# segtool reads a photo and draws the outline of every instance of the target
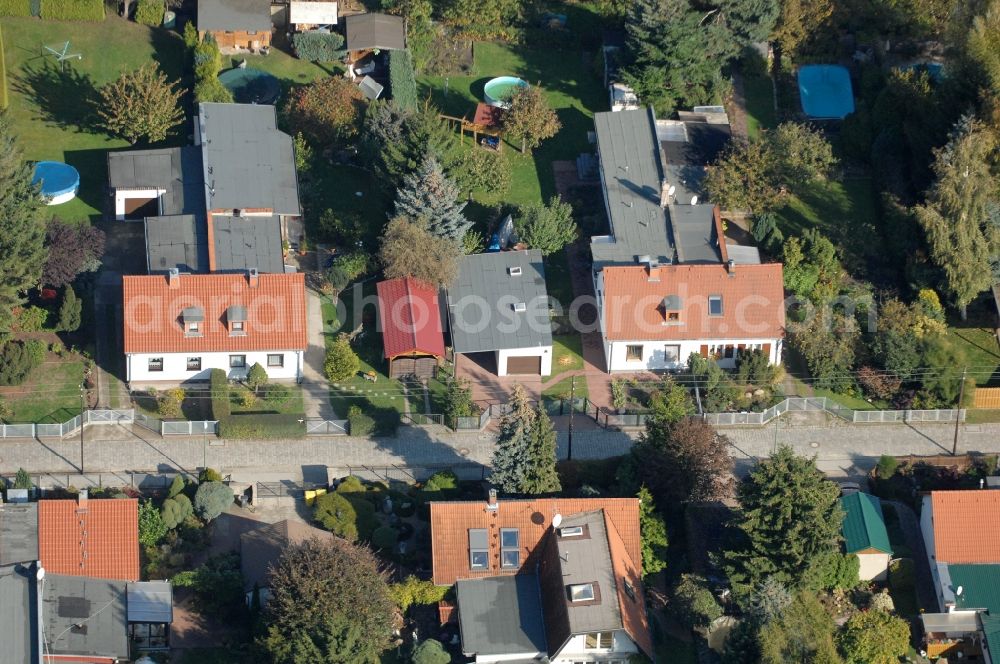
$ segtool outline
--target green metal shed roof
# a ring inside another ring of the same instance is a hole
[[[979,614],[982,625],[986,643],[992,659],[996,659],[1000,651],[1000,617],[989,616],[984,614]]]
[[[980,609],[989,611],[991,615],[1000,618],[1000,565],[994,564],[948,564],[948,572],[953,590],[962,587],[962,594],[956,594],[956,608],[965,610]]]
[[[842,526],[842,532],[845,540],[846,552],[851,553],[872,549],[891,554],[892,550],[885,524],[881,505],[878,498],[869,494],[858,492],[841,497],[841,504],[846,514]]]

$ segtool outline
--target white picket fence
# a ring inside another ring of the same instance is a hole
[[[707,423],[718,426],[763,425],[788,412],[828,412],[850,423],[906,423],[929,422],[955,422],[957,417],[961,422],[966,420],[966,409],[910,410],[853,410],[825,397],[812,397],[810,398],[789,398],[762,412],[705,413],[701,416]]]
[[[64,437],[79,430],[81,426],[93,425],[108,424],[127,424],[134,421],[134,409],[100,409],[98,410],[87,410],[65,422],[59,423],[30,423],[0,424],[0,438],[28,438],[51,437]]]

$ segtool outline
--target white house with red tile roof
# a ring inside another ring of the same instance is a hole
[[[762,350],[772,363],[780,363],[785,324],[782,266],[778,264],[714,264],[648,265],[608,266],[594,276],[605,362],[609,371],[673,370],[685,367],[691,353],[715,359],[722,368],[735,368],[737,355],[746,348]]]
[[[306,294],[303,274],[259,274],[254,270],[241,274],[190,275],[171,270],[167,275],[125,276],[123,280],[124,344],[128,381],[132,383],[208,380],[211,369],[223,369],[231,379],[242,379],[256,362],[264,367],[270,379],[297,380],[302,378],[304,353],[308,345],[306,323]]]

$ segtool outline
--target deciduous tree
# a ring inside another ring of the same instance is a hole
[[[42,273],[42,284],[54,287],[61,287],[72,283],[79,274],[86,272],[93,272],[100,268],[101,262],[105,247],[105,235],[103,231],[88,224],[71,224],[54,219],[47,224],[45,242],[48,252]]]
[[[916,215],[927,236],[932,260],[944,271],[947,289],[963,320],[967,317],[967,305],[978,295],[992,285],[991,257],[1000,252],[1000,229],[990,218],[990,206],[997,201],[997,181],[991,171],[990,160],[996,145],[994,134],[986,129],[979,121],[967,116],[956,125],[947,144],[935,152],[934,172],[936,180],[927,194],[925,203],[916,207]]]
[[[531,248],[540,250],[544,257],[559,251],[566,245],[577,239],[578,229],[573,217],[572,206],[567,202],[562,201],[559,195],[553,195],[547,204],[536,203],[520,206],[518,218],[514,220],[517,237]]]
[[[397,217],[389,222],[384,232],[379,257],[385,278],[411,277],[431,285],[448,284],[453,282],[457,274],[458,258],[462,253],[458,242],[434,235],[426,229],[404,217]]]
[[[802,237],[791,237],[786,240],[783,253],[785,286],[799,297],[820,304],[826,303],[838,295],[843,277],[843,269],[838,258],[836,247],[816,229],[812,228],[807,230]]]
[[[170,130],[183,122],[184,114],[180,106],[181,90],[153,63],[148,63],[135,70],[123,72],[117,79],[101,88],[99,101],[96,109],[104,127],[111,133],[122,137],[134,144],[143,139],[153,143],[165,140]]]
[[[837,642],[847,664],[895,664],[908,652],[910,641],[910,625],[904,620],[881,610],[869,610],[856,613],[849,619],[837,637]]]
[[[561,128],[561,121],[549,104],[542,90],[536,86],[519,88],[514,92],[502,117],[502,127],[506,135],[516,141],[520,141],[522,154],[539,146],[543,140],[553,137]]]
[[[672,593],[671,602],[671,610],[683,624],[690,628],[703,627],[708,627],[711,622],[722,615],[722,609],[709,588],[705,579],[699,576],[691,574],[684,574]]]
[[[40,212],[43,205],[36,186],[31,184],[33,169],[24,159],[11,128],[8,113],[0,111],[0,337],[10,332],[12,322],[12,311],[24,301],[23,292],[38,284],[46,257],[46,250],[43,244],[45,232]]]
[[[269,379],[267,372],[260,363],[254,363],[248,371],[245,381],[248,386],[256,393],[266,384]]]
[[[762,664],[787,664],[791,662],[800,662],[813,664],[840,664],[842,661],[837,652],[834,642],[835,625],[833,619],[816,596],[809,593],[802,593],[782,613],[780,618],[772,621],[762,627],[759,637]]]
[[[820,29],[833,13],[834,6],[831,0],[784,0],[780,3],[781,9],[772,34],[772,39],[780,45],[783,53],[790,57],[794,57],[802,46],[810,36],[820,34]]]
[[[271,595],[265,608],[266,635],[261,643],[274,662],[338,664],[342,662],[374,664],[390,646],[398,620],[395,607],[390,595],[384,570],[370,550],[338,538],[331,541],[312,539],[290,546],[271,570],[269,582]]]
[[[146,546],[155,546],[166,534],[167,528],[160,516],[160,512],[150,500],[145,500],[140,502],[138,510],[138,518],[139,542]]]
[[[458,185],[446,175],[436,157],[428,155],[417,170],[403,177],[402,183],[397,191],[395,207],[396,214],[413,220],[429,230],[434,235],[459,242],[472,224],[464,215],[463,211],[467,203],[458,201],[461,193]]]
[[[740,544],[726,554],[727,571],[735,587],[753,588],[770,576],[792,587],[798,587],[818,557],[838,549],[843,513],[839,503],[839,488],[818,470],[813,459],[797,456],[789,446],[782,446],[769,458],[761,462],[741,484],[738,491],[741,510],[737,525],[741,538]]]
[[[840,312],[836,312],[828,307],[821,307],[807,314],[804,321],[788,324],[789,344],[802,354],[805,359],[811,376],[815,379],[817,387],[843,391],[852,385],[851,372],[855,364],[860,336],[860,330],[855,319]]]
[[[343,77],[333,76],[320,79],[308,85],[296,88],[291,93],[284,110],[284,116],[293,133],[301,133],[316,147],[323,148],[351,138],[357,134],[363,111],[363,97],[357,86]]]

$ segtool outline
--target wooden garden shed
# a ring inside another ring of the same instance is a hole
[[[412,278],[398,278],[377,283],[379,322],[383,337],[384,354],[389,364],[388,374],[392,379],[412,375],[422,379],[433,377],[434,371],[445,354],[442,318],[438,294],[434,287]]]

